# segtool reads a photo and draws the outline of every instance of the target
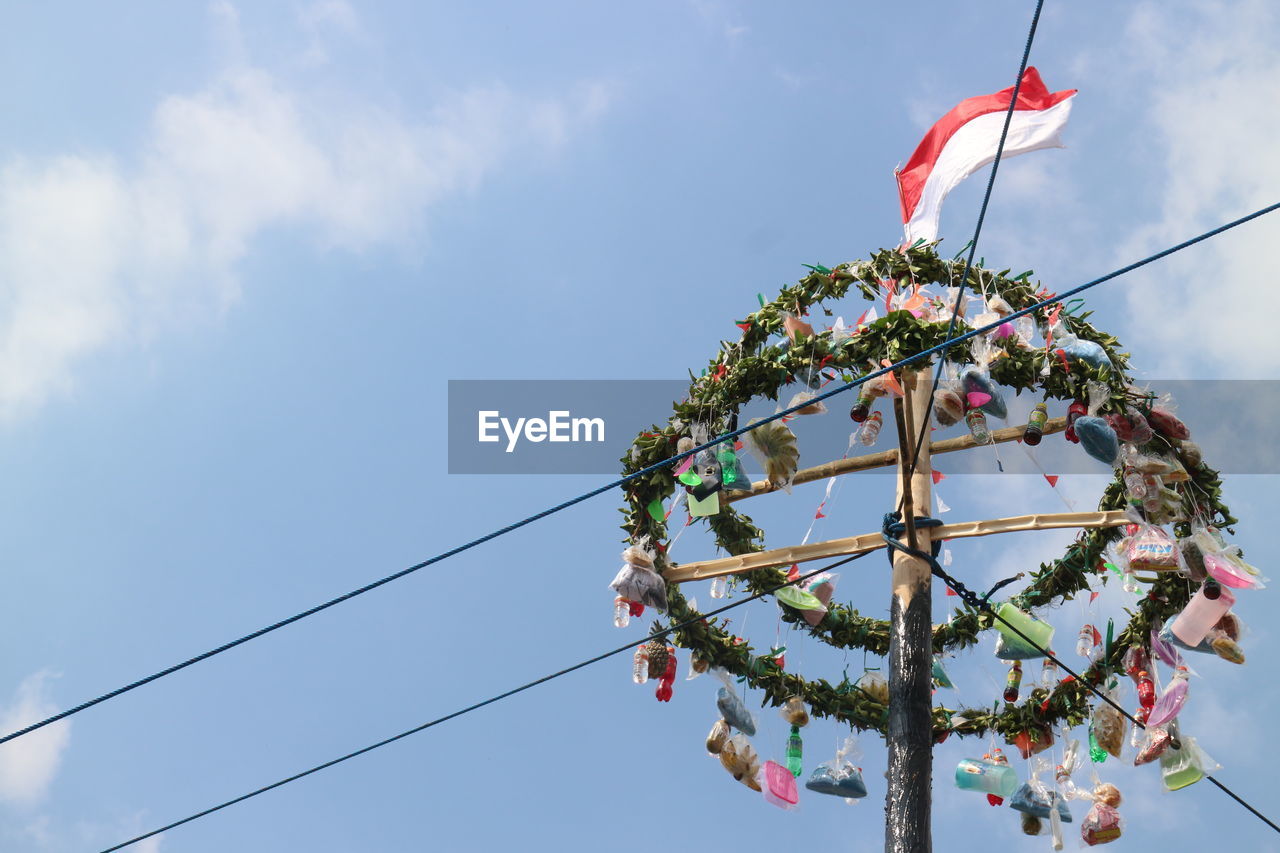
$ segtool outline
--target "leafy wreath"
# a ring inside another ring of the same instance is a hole
[[[788,317],[800,317],[856,287],[866,299],[877,302],[896,291],[936,284],[957,288],[964,269],[962,261],[941,259],[934,244],[878,252],[868,261],[817,268],[737,324],[743,331],[737,343],[724,342],[701,376],[693,377],[687,398],[675,406],[668,423],[642,432],[622,460],[627,475],[672,457],[694,423],[704,424],[712,436],[735,430],[740,408],[759,395],[773,400],[794,377],[818,370],[839,374],[846,382],[882,364],[897,362],[946,342],[949,322],[924,319],[909,310],[893,310],[845,338],[828,331],[787,336],[772,345]],[[997,353],[989,368],[992,381],[1017,391],[1034,390],[1048,398],[1068,402],[1084,400],[1090,384],[1107,388],[1098,413],[1150,412],[1150,400],[1134,389],[1118,340],[1087,323],[1089,311],[1074,315],[1057,304],[1031,312],[1042,331],[1054,325],[1101,348],[1106,360],[1067,359],[1049,347],[1030,346],[1011,335],[992,343]],[[888,714],[884,698],[845,681],[838,685],[785,672],[772,655],[757,655],[749,644],[727,631],[728,619],[696,620],[673,633],[675,644],[689,650],[698,661],[724,669],[763,691],[764,701],[776,707],[795,695],[803,698],[813,714],[834,719],[858,729],[885,732]],[[1089,718],[1089,691],[1081,681],[1067,677],[1050,689],[1035,687],[1021,703],[985,708],[933,708],[934,739],[995,731],[1009,740],[1062,723],[1074,727]],[[1009,600],[1028,611],[1087,592],[1094,575],[1108,576],[1103,554],[1123,533],[1112,528],[1084,531],[1059,559],[1039,565],[1025,588]],[[1190,597],[1188,586],[1177,573],[1160,573],[1124,628],[1081,677],[1098,686],[1120,669],[1130,647],[1149,647],[1151,628],[1179,613]],[[1188,535],[1192,518],[1228,530],[1236,521],[1221,500],[1220,474],[1202,463],[1197,450],[1155,430],[1143,453],[1177,454],[1190,478],[1175,486],[1181,505],[1173,514],[1177,536]],[[678,487],[670,466],[627,485],[624,530],[632,544],[647,538],[656,545],[655,568],[660,574],[670,564],[665,555],[667,523],[658,508]],[[832,603],[811,634],[831,646],[885,655],[889,646],[889,622],[864,616],[851,606]],[[971,293],[1001,298],[1014,312],[1053,297],[1025,273],[1010,279],[1008,270],[993,272],[980,264],[970,268],[966,284]],[[707,520],[718,546],[733,556],[763,550],[763,532],[727,502]],[[963,605],[933,631],[933,651],[940,654],[975,645],[979,633],[993,626],[992,614]],[[763,568],[737,576],[751,593],[771,594],[789,584],[784,570]],[[698,615],[674,584],[665,585],[670,625],[696,619]],[[1121,472],[1102,494],[1099,510],[1120,510],[1129,505]],[[958,364],[973,361],[968,347],[954,346],[947,357]],[[807,626],[800,611],[783,603],[783,620]]]

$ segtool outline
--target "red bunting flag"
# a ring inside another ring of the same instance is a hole
[[[941,482],[946,477],[943,473],[937,470],[932,470],[932,480],[935,485]]]
[[[1044,477],[1051,487],[1056,487],[1059,479],[1059,475],[1051,475],[1045,474]]]

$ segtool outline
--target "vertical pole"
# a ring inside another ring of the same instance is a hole
[[[931,709],[932,640],[930,567],[926,561],[895,551],[893,559],[889,665],[888,774],[885,841],[885,853],[931,853],[932,718]],[[905,399],[894,401],[899,438],[898,497],[908,527],[902,541],[919,550],[930,551],[930,530],[914,528],[913,515],[929,515],[931,502],[930,434],[926,427],[914,473],[907,477],[914,445],[928,402],[932,382],[926,371],[902,375]]]

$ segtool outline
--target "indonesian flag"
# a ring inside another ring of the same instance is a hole
[[[907,246],[922,238],[927,241],[936,240],[941,207],[946,195],[964,179],[994,160],[1013,91],[1011,87],[993,94],[966,99],[946,114],[929,130],[904,167],[896,172]],[[1044,148],[1064,147],[1059,136],[1067,123],[1076,89],[1049,93],[1035,67],[1027,67],[1023,77],[1002,155],[1008,157]]]

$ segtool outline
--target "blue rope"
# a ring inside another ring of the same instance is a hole
[[[0,744],[8,742],[248,642],[468,550],[599,495],[649,475],[697,453],[748,432],[757,427],[789,415],[817,401],[827,399],[887,373],[929,358],[949,345],[962,342],[990,331],[1007,321],[1027,314],[1108,281],[1257,218],[1280,208],[1278,202],[1081,285],[1055,297],[1037,302],[998,321],[972,330],[889,366],[875,370],[859,378],[701,445],[611,482],[330,600],[234,640],[1,737]]]

